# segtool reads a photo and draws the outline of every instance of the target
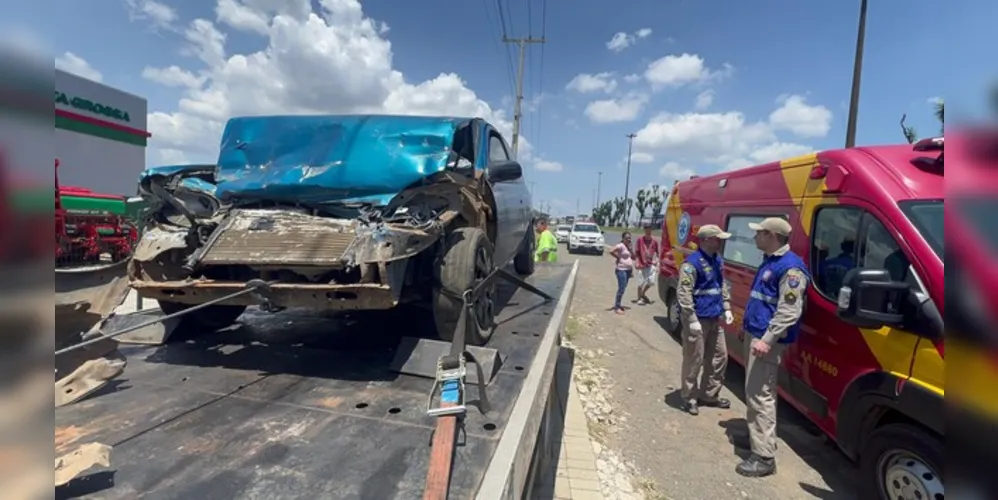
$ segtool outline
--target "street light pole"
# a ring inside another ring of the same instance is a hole
[[[601,181],[603,173],[602,172],[598,172],[598,181],[596,190],[594,207],[598,207],[600,203],[600,201]]]
[[[628,228],[629,222],[630,207],[629,200],[629,181],[631,162],[633,140],[636,136],[636,134],[632,133],[627,135],[628,140],[629,139],[627,163],[625,182],[624,205],[625,203],[624,229]]]
[[[857,35],[856,51],[854,61],[854,70],[852,82],[851,94],[847,126],[845,147],[850,148],[855,146],[859,99],[860,93],[862,65],[864,48],[868,0],[861,0],[860,9],[859,25]]]

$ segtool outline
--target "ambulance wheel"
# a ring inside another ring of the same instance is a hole
[[[675,289],[660,281],[658,286],[660,299],[666,306],[666,313],[665,328],[668,333],[673,336],[677,336],[682,329],[682,323],[680,317],[680,310]]]
[[[533,230],[528,230],[528,234],[520,250],[514,258],[514,270],[519,274],[523,276],[528,276],[534,273],[535,265],[534,254],[536,246],[536,236]]]
[[[443,258],[436,270],[436,283],[433,295],[433,311],[438,337],[445,341],[453,341],[463,306],[462,295],[490,274],[493,269],[493,246],[485,232],[477,228],[458,228],[447,235]],[[493,283],[474,304],[472,317],[465,319],[473,325],[468,329],[465,339],[466,344],[480,346],[486,344],[491,338],[494,328],[495,303],[497,286]]]
[[[247,306],[213,305],[180,316],[178,326],[185,330],[197,330],[189,333],[210,333],[231,326],[245,310]],[[161,309],[167,315],[186,310],[195,306],[191,304],[185,304],[159,300],[158,302]]]
[[[944,448],[943,443],[936,436],[913,425],[902,424],[889,424],[877,429],[869,436],[860,458],[860,468],[862,476],[860,498],[881,499],[885,500],[914,498],[939,499],[944,498],[943,471]]]

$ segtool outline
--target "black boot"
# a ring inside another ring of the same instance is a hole
[[[725,398],[719,398],[714,401],[699,400],[699,405],[709,407],[724,409],[729,409],[731,405],[730,401]]]
[[[774,458],[765,458],[752,454],[751,456],[736,467],[736,472],[741,475],[747,477],[765,477],[776,473],[776,464]]]
[[[696,400],[688,400],[683,404],[682,409],[691,415],[699,415],[698,405]]]

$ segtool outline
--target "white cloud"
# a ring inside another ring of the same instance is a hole
[[[87,61],[73,53],[68,51],[63,54],[55,58],[55,68],[78,76],[87,79],[97,82],[101,82],[103,78],[102,73],[90,66]]]
[[[669,181],[678,180],[685,180],[696,173],[694,169],[679,164],[679,163],[670,161],[664,164],[659,170],[659,174],[664,177]]]
[[[945,100],[941,97],[935,96],[937,97],[932,97],[928,98],[926,102],[931,105],[935,105],[944,101]]]
[[[686,170],[693,170],[687,165],[697,165],[707,173],[744,167],[792,157],[813,151],[809,146],[781,140],[769,121],[750,122],[739,111],[712,113],[685,113],[681,114],[663,113],[654,117],[638,132],[634,142],[635,151],[650,153],[671,160],[660,172],[664,175],[687,174]]]
[[[142,73],[143,78],[166,86],[179,87],[198,88],[205,82],[205,78],[201,76],[197,76],[192,73],[174,65],[169,67],[163,68],[145,67]]]
[[[393,66],[392,44],[383,36],[387,26],[365,16],[358,0],[319,0],[320,11],[312,12],[309,0],[218,0],[216,11],[222,24],[195,18],[182,32],[184,53],[196,58],[197,68],[147,69],[147,77],[160,77],[161,83],[186,86],[175,110],[155,110],[147,117],[152,137],[149,148],[150,162],[214,161],[224,121],[233,116],[267,114],[397,113],[402,114],[476,116],[489,120],[510,140],[512,125],[506,114],[478,97],[457,74],[443,73],[427,81],[411,82]],[[219,26],[265,36],[265,47],[255,52],[234,54]],[[532,145],[521,135],[519,159],[527,164],[532,158]]]
[[[639,94],[634,94],[617,99],[610,99],[593,101],[588,104],[585,110],[586,115],[593,123],[609,123],[629,121],[634,120],[639,115],[647,101],[647,97]]]
[[[715,95],[715,91],[711,89],[707,89],[697,95],[695,103],[695,108],[698,110],[704,110],[710,107],[713,102]]]
[[[610,41],[606,42],[606,47],[610,50],[616,52],[620,52],[635,44],[638,38],[645,38],[651,35],[653,31],[649,28],[642,28],[631,34],[624,32],[618,32],[614,34]]]
[[[609,72],[594,74],[580,74],[573,78],[566,86],[566,90],[573,90],[582,93],[588,93],[602,91],[608,93],[612,93],[617,87],[617,81],[613,78],[613,74]]]
[[[781,107],[773,111],[769,117],[770,124],[774,130],[786,130],[802,137],[824,137],[830,129],[832,117],[832,112],[822,105],[812,106],[807,104],[805,98],[799,95],[787,95],[778,97],[777,103],[782,103]]]
[[[707,67],[703,58],[693,54],[684,53],[680,55],[667,55],[650,63],[646,69],[644,75],[649,84],[656,90],[667,87],[678,87],[720,79],[732,75],[733,67],[726,63],[721,70],[712,71]]]
[[[147,20],[154,28],[167,29],[172,29],[172,23],[177,20],[177,15],[175,9],[169,6],[154,0],[125,0],[131,20]]]
[[[807,146],[798,144],[781,142],[775,142],[755,150],[748,156],[757,164],[771,162],[791,158],[813,152],[814,148]]]
[[[564,166],[558,162],[539,159],[534,163],[534,167],[538,170],[542,171],[555,172],[560,172],[564,170]]]
[[[628,83],[636,83],[640,81],[641,81],[642,77],[641,75],[635,74],[629,74],[625,76],[624,75],[623,80]]]
[[[652,163],[654,160],[654,156],[650,153],[638,151],[631,154],[631,163],[643,164]],[[626,162],[627,158],[625,155],[623,162]]]

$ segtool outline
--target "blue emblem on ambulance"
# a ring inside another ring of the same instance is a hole
[[[677,234],[679,245],[683,245],[688,238],[691,227],[691,220],[690,215],[685,211],[681,216],[680,220],[678,224],[678,234]]]

